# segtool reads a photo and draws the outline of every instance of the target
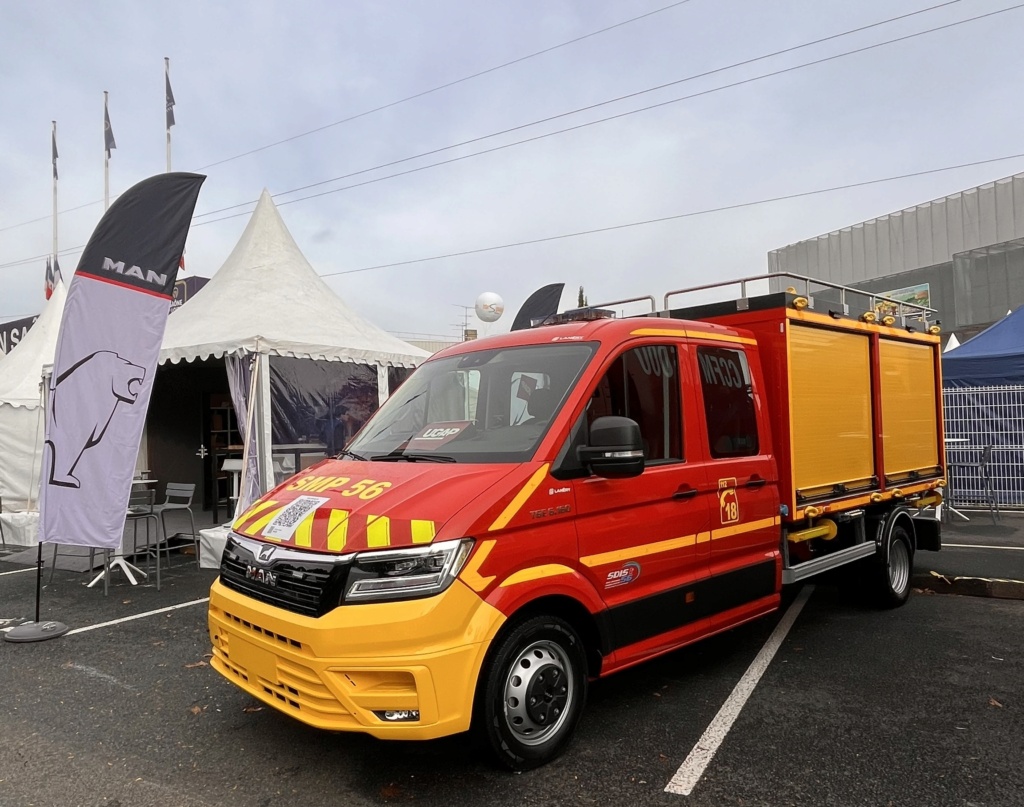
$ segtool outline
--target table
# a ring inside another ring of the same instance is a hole
[[[231,474],[232,484],[232,492],[229,498],[229,517],[234,519],[234,511],[236,507],[239,496],[240,486],[240,476],[243,469],[243,458],[228,458],[222,461],[221,470]],[[214,508],[214,520],[217,521],[217,505],[215,501]]]
[[[273,444],[271,448],[272,455],[291,455],[293,459],[291,474],[298,473],[302,468],[301,460],[302,455],[317,454],[321,458],[326,457],[326,445],[321,443],[298,443],[294,444]]]
[[[127,561],[124,554],[124,535],[125,531],[123,526],[121,540],[108,564],[108,568],[120,568],[132,586],[139,584],[133,573],[136,573],[148,579],[148,574]],[[135,491],[152,488],[154,489],[159,480],[146,478],[133,478],[132,487]],[[103,569],[92,581],[87,584],[88,589],[92,587],[105,577],[107,569]],[[125,527],[128,522],[126,513]],[[159,526],[157,537],[159,542]]]

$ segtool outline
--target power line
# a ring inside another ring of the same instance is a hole
[[[1024,7],[1024,3],[1018,5],[881,42],[773,71],[709,89],[550,132],[452,158],[310,195],[279,202],[278,207],[320,197],[454,163],[570,132],[711,94],[860,53],[954,27],[998,14]],[[247,215],[248,211],[193,224],[197,227]],[[213,212],[220,212],[253,203],[249,202]],[[274,196],[282,196],[296,191],[285,191]],[[354,176],[373,169],[367,169],[347,176]],[[395,162],[404,162],[411,158]],[[332,182],[346,177],[339,177]]]
[[[921,171],[789,194],[644,220],[504,244],[385,264],[321,274],[322,278],[338,276],[409,265],[500,250],[585,236],[728,211],[874,185],[1014,159],[1024,158],[1024,153],[1011,155]]]
[[[1023,3],[928,29],[859,48],[770,72],[699,92],[632,110],[536,136],[461,156],[381,177],[376,178],[307,196],[280,202],[279,207],[316,198],[371,184],[464,160],[551,137],[637,114],[695,98],[711,94],[787,73],[808,67],[814,66],[848,56],[865,52],[889,45],[905,41],[928,34],[957,27],[961,25],[1022,8],[1024,8]],[[250,211],[244,211],[239,213],[193,224],[198,227],[248,215]],[[42,255],[31,258],[0,264],[0,269],[21,265],[44,259],[47,255]],[[216,212],[220,212],[255,203],[247,202],[227,208],[198,215],[194,219],[204,215],[211,215]],[[60,255],[84,249],[83,245],[72,249],[61,250]],[[914,14],[951,4],[960,0],[952,0]],[[855,29],[843,34],[833,35],[825,39],[832,39],[863,29]],[[737,66],[762,59],[767,57],[758,57],[746,62],[737,63]],[[277,193],[274,197],[296,192],[301,189]],[[696,77],[690,77],[664,86],[668,86],[690,80]],[[346,176],[352,176],[376,169],[365,169]],[[495,135],[489,135],[478,138],[474,141],[465,141],[469,143],[479,141]],[[787,49],[782,53],[808,46],[802,45]],[[865,27],[875,27],[887,21],[882,21]],[[724,67],[709,72],[719,72],[730,68]],[[991,162],[1011,158],[1006,157],[982,162]],[[575,113],[564,113],[548,120]],[[325,182],[337,181],[346,177],[339,177]],[[520,129],[533,124],[525,124],[515,129]],[[415,157],[404,159],[396,162],[407,161]],[[609,102],[602,102],[599,106]],[[643,94],[639,92],[632,95]],[[940,170],[952,170],[950,169],[936,169]],[[901,19],[901,17],[891,19]],[[632,96],[622,96],[627,98]],[[515,131],[511,129],[505,131]]]
[[[230,157],[219,160],[193,170],[201,171],[239,159],[370,115],[486,75],[619,28],[685,4],[691,0],[679,0],[670,4],[560,43],[463,77],[339,120]],[[0,227],[0,232],[6,231],[42,221],[48,220],[51,216],[44,216],[16,224]],[[58,212],[63,213],[73,212],[97,204],[103,200],[97,200]]]
[[[961,2],[961,0],[948,0],[939,4],[856,28],[720,67],[648,88],[498,131],[349,173],[277,193],[273,198],[287,195],[436,154],[567,117],[674,86],[772,58],[925,13]],[[198,219],[254,204],[253,200],[198,214],[193,218]]]

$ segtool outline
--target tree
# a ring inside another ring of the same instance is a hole
[[[586,297],[584,291],[584,287],[580,284],[578,295],[578,307],[582,308],[588,305]]]

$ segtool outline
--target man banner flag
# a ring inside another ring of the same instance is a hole
[[[40,489],[40,541],[108,549],[120,545],[131,486],[179,261],[204,176],[178,172],[149,177],[122,194],[101,219],[88,242],[69,287],[47,394],[45,448]]]

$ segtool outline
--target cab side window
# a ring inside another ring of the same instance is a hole
[[[699,346],[697,353],[711,456],[716,459],[757,455],[759,447],[756,413],[748,364],[743,350]]]
[[[586,412],[588,427],[598,417],[605,415],[618,415],[633,419],[638,423],[644,443],[646,463],[651,464],[682,461],[682,418],[677,348],[670,345],[648,345],[628,351],[615,360],[596,388]]]

